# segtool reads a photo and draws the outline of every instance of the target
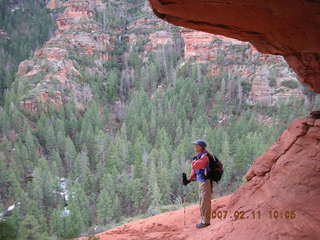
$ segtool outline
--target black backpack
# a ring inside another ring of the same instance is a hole
[[[224,171],[222,162],[215,156],[209,153],[208,152],[209,164],[207,169],[206,178],[207,179],[209,179],[218,183],[221,179]]]

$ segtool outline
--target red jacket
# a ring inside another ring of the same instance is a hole
[[[189,179],[189,180],[193,181],[197,178],[196,177],[195,171],[200,169],[204,169],[208,166],[209,160],[208,156],[206,155],[202,156],[200,159],[196,160],[193,160],[191,166],[192,164],[192,168],[191,173]]]

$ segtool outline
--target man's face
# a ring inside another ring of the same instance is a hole
[[[202,147],[200,145],[196,144],[194,144],[194,151],[197,153],[199,153],[203,151]]]

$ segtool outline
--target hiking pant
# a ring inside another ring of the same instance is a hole
[[[208,179],[203,182],[199,182],[199,199],[200,209],[201,223],[210,224],[211,214],[211,204],[212,186],[211,181]]]

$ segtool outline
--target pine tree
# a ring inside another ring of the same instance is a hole
[[[77,157],[77,152],[74,144],[70,137],[66,137],[65,144],[64,164],[64,166],[67,173],[71,172],[71,171],[75,166],[75,161]]]
[[[63,168],[62,161],[58,152],[54,150],[54,151],[49,154],[49,162],[51,166],[52,170],[54,165],[54,167],[55,167],[57,171],[55,172],[56,176],[62,175],[63,171]]]
[[[46,134],[49,124],[46,116],[45,113],[41,113],[39,120],[37,122],[37,135],[39,139],[39,143],[42,145],[44,145],[46,140]]]
[[[115,101],[118,96],[118,90],[117,86],[119,86],[119,80],[120,80],[118,72],[114,70],[113,70],[108,74],[107,79],[108,79],[107,92],[108,99],[111,101]]]
[[[28,151],[28,156],[30,161],[33,162],[37,159],[37,153],[36,140],[33,136],[31,132],[30,128],[28,128],[24,137],[25,137],[25,141],[26,147]]]
[[[222,162],[224,165],[224,174],[222,179],[222,183],[225,187],[226,189],[230,191],[231,190],[227,188],[229,187],[231,182],[234,175],[233,170],[234,172],[234,164],[231,154],[229,142],[229,138],[227,134],[224,134],[222,139],[221,152],[219,152],[215,153]]]
[[[105,224],[112,220],[112,221],[119,220],[120,216],[123,214],[120,210],[120,205],[121,199],[119,199],[117,195],[118,195],[117,191],[121,188],[119,185],[117,175],[106,173],[101,182],[101,190],[99,194],[97,202],[97,206],[101,206],[103,208],[97,207],[97,213],[99,222]],[[117,183],[118,184],[118,188],[114,188],[114,187]],[[124,197],[128,197],[127,195]],[[100,211],[101,208],[101,213]]]
[[[85,192],[89,194],[91,190],[92,181],[91,176],[92,178],[91,173],[89,167],[89,159],[88,157],[86,148],[84,146],[84,149],[78,155],[75,161],[75,164],[73,169],[72,170],[72,175],[73,179],[76,179],[82,186]]]
[[[32,215],[27,215],[22,221],[20,225],[19,232],[19,239],[37,240],[42,239],[43,235],[43,232],[40,225],[39,224],[36,217]]]
[[[79,236],[81,232],[85,230],[91,222],[90,214],[89,201],[81,186],[78,182],[73,182],[70,187],[70,198],[68,202],[68,206],[67,207],[68,213],[65,218],[65,227],[64,238],[74,238]]]
[[[158,180],[155,163],[152,161],[150,164],[150,170],[148,184],[149,194],[150,200],[148,212],[154,213],[158,211],[157,209],[160,205],[161,201],[161,194],[158,183],[157,178]]]
[[[63,232],[64,226],[64,219],[63,212],[64,210],[59,207],[52,210],[51,215],[49,221],[50,230],[50,234],[57,237],[63,237],[64,235],[64,230]]]
[[[71,188],[71,190],[74,194],[72,197],[71,203],[72,202],[73,202],[79,206],[82,218],[83,223],[84,221],[85,227],[89,226],[91,222],[91,218],[92,214],[90,206],[90,202],[89,200],[90,196],[89,194],[85,192],[85,188],[78,182],[74,182]]]
[[[65,239],[66,238],[74,238],[79,237],[80,233],[84,230],[85,226],[85,224],[82,218],[80,207],[80,206],[75,203],[74,201],[70,201],[70,203],[68,207],[70,212],[66,218],[65,219],[65,228],[64,226],[65,231],[63,235]]]
[[[66,135],[71,136],[69,137],[74,138],[78,129],[79,126],[77,125],[79,124],[77,119],[76,112],[76,108],[73,102],[66,102],[68,103],[64,104],[65,114],[65,127]]]
[[[114,201],[114,195],[112,195],[104,188],[99,195],[97,203],[97,213],[98,223],[104,225],[108,224],[113,218],[114,216],[114,211],[113,213],[114,207],[113,205]]]
[[[0,239],[3,240],[13,240],[17,239],[17,230],[15,225],[10,222],[6,221],[0,221]]]
[[[45,144],[46,148],[49,153],[54,151],[57,150],[57,141],[54,130],[52,124],[49,124],[47,127],[45,134]]]
[[[10,196],[18,201],[22,201],[24,199],[25,195],[25,194],[20,183],[21,182],[19,182],[14,170],[15,168],[11,166],[8,171],[8,177],[7,181],[9,185],[9,190],[8,188],[9,196]]]
[[[66,141],[65,132],[61,130],[60,130],[58,131],[57,132],[57,142],[59,153],[59,154],[63,156],[65,154],[66,148],[65,150],[66,145]]]
[[[33,201],[37,204],[36,208],[38,208],[42,215],[47,215],[48,218],[49,211],[48,213],[48,210],[56,203],[55,189],[57,189],[57,178],[51,174],[51,171],[49,167],[48,163],[45,158],[40,158],[38,161],[38,166],[35,168],[34,173],[34,177],[32,183],[33,188],[32,189],[32,194],[33,198],[32,201]]]

